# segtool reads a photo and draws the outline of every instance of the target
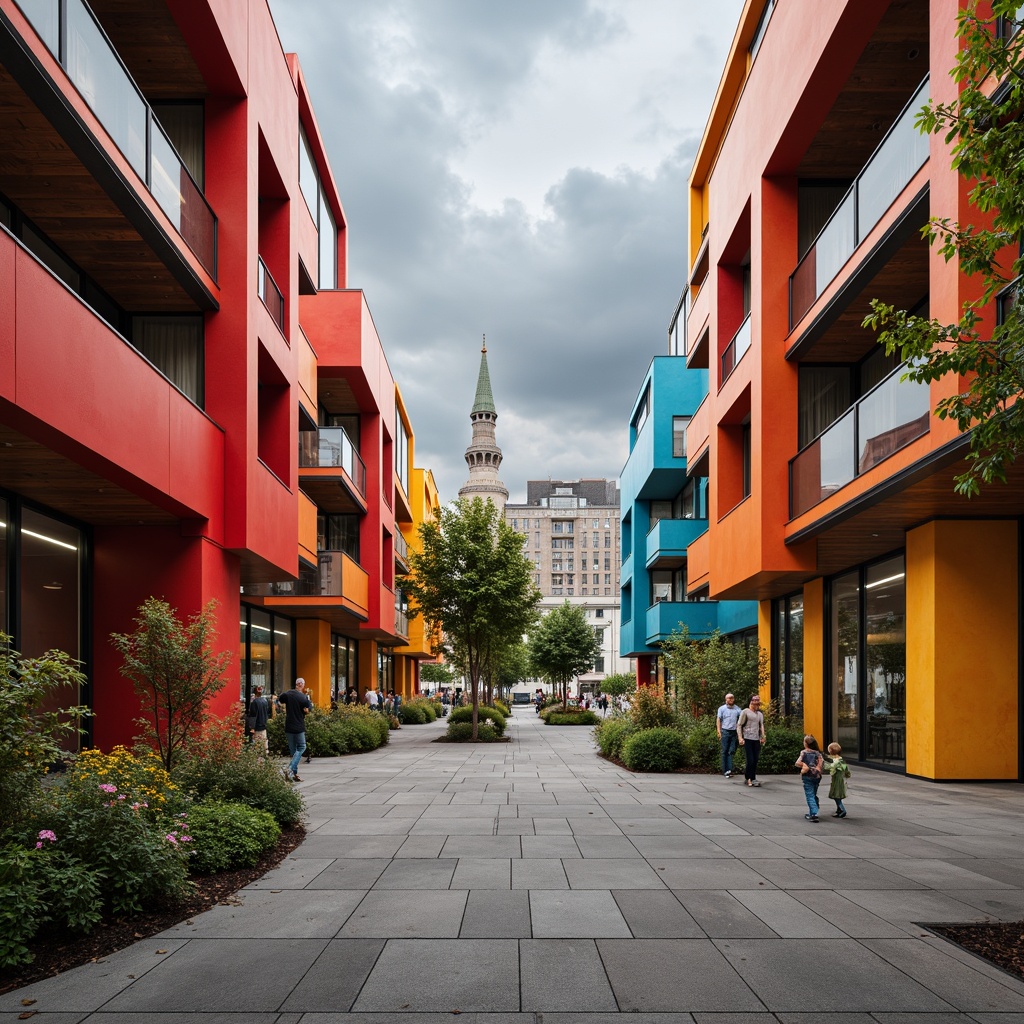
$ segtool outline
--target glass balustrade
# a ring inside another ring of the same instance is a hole
[[[258,295],[279,329],[284,330],[284,300],[281,292],[261,257],[258,257],[257,277],[258,289]]]
[[[721,382],[725,382],[731,374],[738,363],[750,346],[751,342],[751,326],[750,315],[749,312],[721,356],[722,366]]]
[[[83,0],[19,0],[22,11],[126,159],[146,185],[179,234],[209,273],[216,278],[216,220],[215,216],[93,14]],[[61,53],[60,24],[66,23],[65,43]]]
[[[928,432],[930,421],[930,389],[928,385],[900,379],[907,368],[900,366],[875,388],[861,399],[790,461],[790,518],[801,515],[901,448]]]
[[[926,77],[874,153],[790,277],[790,328],[800,321],[861,243],[883,216],[929,156],[929,137],[920,133],[915,126],[916,114],[928,99],[929,81]]]
[[[300,442],[299,465],[304,468],[322,468],[339,467],[346,472],[361,496],[365,497],[365,466],[359,455],[344,429],[340,427],[322,427],[315,431],[300,431]]]
[[[394,547],[396,556],[404,562],[408,563],[409,555],[408,546],[405,538],[400,532],[395,534],[394,539]]]
[[[353,560],[346,553],[336,550],[319,550],[316,567],[301,565],[299,579],[292,581],[252,584],[241,587],[241,593],[246,596],[279,597],[344,597],[343,576],[345,559]]]

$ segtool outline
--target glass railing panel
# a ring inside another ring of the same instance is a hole
[[[409,557],[408,546],[405,537],[400,533],[396,533],[394,538],[395,552],[398,557],[407,563]]]
[[[146,142],[148,111],[145,103],[86,6],[78,0],[67,0],[67,48],[65,68],[71,80],[140,177],[146,181]]]
[[[902,366],[861,400],[857,407],[859,448],[857,466],[858,473],[865,472],[907,444],[928,432],[930,421],[930,389],[929,384],[900,379],[905,370]]]
[[[53,54],[58,56],[59,46],[59,26],[60,22],[59,7],[59,0],[18,0],[18,5],[39,36]]]
[[[927,79],[920,87],[860,175],[858,182],[858,238],[863,239],[873,228],[928,158],[929,152],[929,136],[921,133],[914,125],[917,113],[928,97],[929,84]]]
[[[856,202],[855,193],[852,188],[844,198],[814,243],[816,255],[815,276],[815,296],[820,295],[853,253],[857,242],[855,218]]]
[[[257,273],[258,295],[274,321],[283,332],[284,326],[284,300],[281,292],[261,257],[258,257]]]
[[[790,470],[791,502],[791,517],[796,517],[811,508],[854,479],[856,474],[855,452],[856,448],[854,432],[856,423],[855,410],[852,408],[792,460]]]
[[[729,377],[740,360],[750,347],[751,337],[750,315],[749,312],[730,342],[722,356],[722,374],[721,378],[723,383]]]
[[[365,497],[365,483],[366,473],[364,464],[344,429],[340,427],[322,427],[315,431],[300,431],[299,466],[306,468],[323,468],[338,467],[346,471],[361,496]]]

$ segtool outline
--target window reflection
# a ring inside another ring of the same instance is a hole
[[[850,758],[859,756],[858,704],[859,672],[858,660],[860,629],[859,571],[838,578],[832,582],[831,648],[832,652],[831,679],[832,705],[832,733]]]
[[[866,669],[867,759],[888,763],[905,764],[906,694],[906,604],[904,558],[900,556],[867,568],[865,575]]]

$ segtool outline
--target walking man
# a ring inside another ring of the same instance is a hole
[[[267,730],[267,726],[270,710],[268,703],[263,695],[263,686],[257,685],[254,690],[254,695],[249,707],[248,716],[250,720],[253,737],[253,742],[261,747],[264,754],[269,754],[269,748]]]
[[[737,724],[742,710],[736,706],[735,697],[731,692],[725,696],[725,703],[717,710],[716,724],[717,732],[720,740],[722,769],[724,777],[730,778],[732,774],[732,766],[733,756],[738,746]]]
[[[302,677],[295,680],[294,688],[279,695],[276,702],[286,709],[285,732],[291,758],[286,773],[289,778],[297,783],[302,781],[297,773],[299,763],[306,747],[305,728],[305,716],[313,706],[305,691],[305,681]]]

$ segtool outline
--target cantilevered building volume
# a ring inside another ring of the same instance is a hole
[[[90,8],[81,0],[29,4],[0,0],[0,494],[0,626],[26,656],[59,647],[82,661],[89,682],[79,701],[93,706],[94,744],[131,743],[139,708],[108,637],[130,630],[137,605],[153,594],[189,617],[215,598],[219,647],[239,651],[212,711],[226,714],[260,682],[272,694],[303,675],[318,705],[355,688],[386,686],[412,691],[428,645],[407,620],[400,584],[407,557],[404,539],[438,502],[430,475],[414,466],[414,436],[363,293],[347,286],[347,223],[298,60],[282,52],[268,5],[262,0],[217,4],[201,0],[132,0]]]
[[[955,103],[959,84],[949,75],[956,53],[957,0],[836,0],[830,4],[748,0],[743,11],[690,179],[689,254],[681,345],[687,367],[708,373],[708,395],[686,424],[687,473],[707,479],[708,541],[689,546],[687,589],[717,597],[759,601],[759,638],[771,654],[772,696],[821,740],[840,742],[848,759],[925,778],[1021,780],[1023,465],[1014,466],[1007,486],[992,485],[970,501],[953,492],[970,439],[933,414],[939,400],[963,388],[955,377],[917,385],[861,325],[873,298],[951,324],[979,287],[921,237],[929,218],[978,223],[942,135],[921,135],[914,117],[924,102]],[[983,312],[990,324],[1015,300],[1016,281]],[[1015,33],[1019,24],[998,18],[992,32]]]

